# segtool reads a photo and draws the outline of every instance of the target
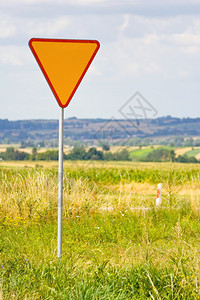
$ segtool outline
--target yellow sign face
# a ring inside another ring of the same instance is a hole
[[[58,103],[62,108],[67,107],[79,85],[90,65],[96,54],[99,49],[100,45],[98,41],[94,40],[74,40],[52,39],[38,39],[34,38],[29,41],[29,45],[55,97]]]

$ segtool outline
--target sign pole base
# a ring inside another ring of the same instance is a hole
[[[62,256],[62,222],[63,202],[63,140],[64,120],[64,108],[61,108],[60,112],[59,129],[59,160],[58,179],[58,231],[57,250],[57,254],[58,258],[61,258]]]

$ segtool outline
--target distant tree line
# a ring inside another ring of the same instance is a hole
[[[70,154],[66,155],[65,154],[65,159],[68,160],[103,160],[112,161],[110,160],[117,161],[131,161],[129,153],[126,149],[122,149],[121,151],[113,153],[109,152],[105,152],[97,150],[95,147],[90,148],[87,152],[84,147],[74,147]]]
[[[99,151],[94,147],[90,148],[87,152],[86,149],[82,146],[80,147],[74,147],[70,153],[68,154],[64,154],[64,160],[104,160],[129,161],[131,160],[129,154],[129,152],[125,149],[115,153]],[[17,150],[12,147],[8,147],[5,152],[1,152],[0,154],[0,158],[4,160],[31,160],[36,161],[36,160],[40,161],[44,160],[49,161],[54,161],[58,160],[58,150],[47,150],[44,152],[38,152],[36,147],[33,147],[32,152],[32,154],[29,154],[23,151],[21,151]]]
[[[64,160],[73,160],[71,161],[80,160],[84,160],[117,161],[131,161],[130,154],[126,149],[113,153],[109,151],[102,151],[98,150],[94,147],[90,148],[88,151],[82,146],[78,147],[74,147],[69,154],[64,154]],[[47,161],[58,161],[58,150],[47,150],[44,152],[37,152],[37,148],[33,147],[31,154],[21,151],[17,150],[13,147],[8,147],[5,152],[0,152],[0,158],[3,160],[18,160]],[[157,149],[153,150],[144,157],[139,160],[145,162],[169,162],[192,163],[200,163],[195,157],[190,157],[186,155],[180,155],[176,158],[174,150],[170,150],[162,148]]]
[[[21,151],[16,150],[14,147],[8,147],[5,152],[1,152],[0,154],[0,158],[4,160],[28,160],[30,159],[30,155],[28,153]]]

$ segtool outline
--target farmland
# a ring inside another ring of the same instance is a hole
[[[95,148],[90,146],[86,147],[82,146],[84,145],[72,147],[65,145],[64,149],[65,159],[68,160],[110,160],[126,161],[130,160],[136,162],[162,161],[163,162],[172,161],[192,163],[199,163],[200,153],[200,146],[192,147],[173,147],[160,145],[142,146],[109,146],[109,150],[105,150],[99,146]],[[27,147],[21,148],[19,144],[13,145],[6,145],[2,144],[0,147],[0,160],[28,160],[39,161],[44,160],[49,161],[54,160],[54,161],[58,160],[58,148],[32,147]]]
[[[0,165],[0,175],[1,187],[0,191],[1,271],[0,298],[5,299],[200,299],[200,293],[200,186],[200,164],[157,163],[81,161],[72,162],[68,161],[64,163],[64,196],[63,219],[63,256],[62,261],[56,259],[57,244],[57,162],[48,162],[20,161],[16,162],[2,161]],[[155,207],[156,193],[156,187],[159,182],[163,182],[162,202],[161,207]]]

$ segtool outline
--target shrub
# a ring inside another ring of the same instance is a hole
[[[26,159],[28,160],[30,156],[29,154],[21,151],[19,151],[15,149],[13,148],[15,147],[8,147],[4,153],[3,151],[0,155],[0,157],[4,160],[26,160]]]

